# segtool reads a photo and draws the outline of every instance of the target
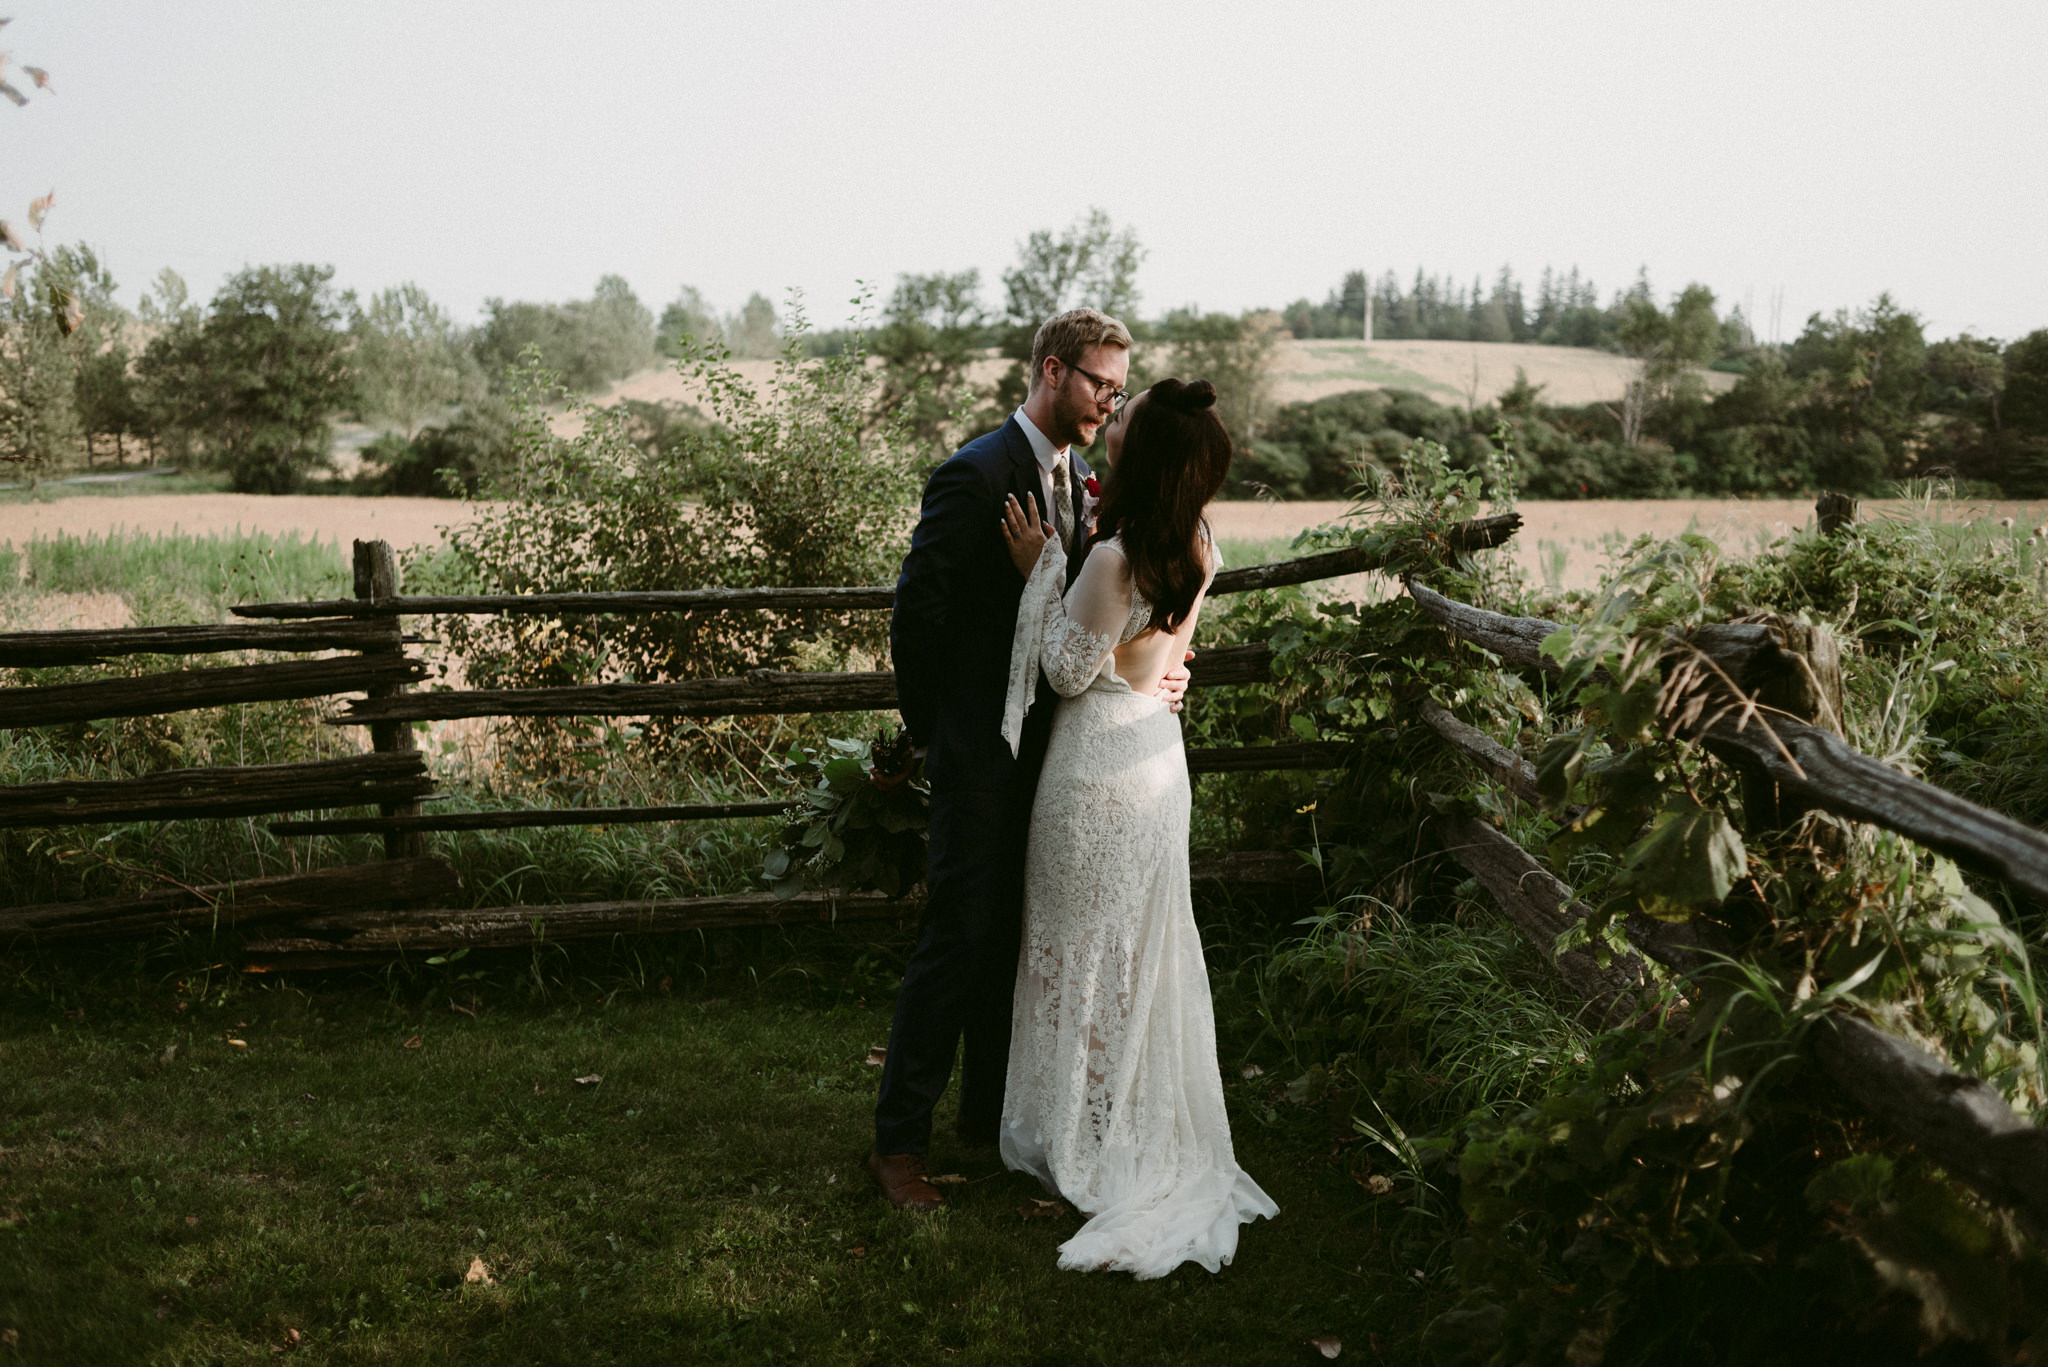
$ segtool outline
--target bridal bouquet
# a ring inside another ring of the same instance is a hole
[[[872,743],[853,739],[829,739],[823,751],[794,745],[778,763],[783,775],[803,787],[796,804],[787,811],[763,865],[763,876],[778,898],[789,898],[806,889],[837,892],[879,891],[898,898],[920,882],[925,871],[929,789],[913,775],[917,766],[910,737],[883,729]]]

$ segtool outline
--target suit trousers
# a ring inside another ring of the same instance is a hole
[[[1037,765],[1032,764],[1000,791],[932,792],[929,825],[928,901],[919,937],[899,990],[876,1112],[876,1152],[887,1154],[929,1152],[933,1110],[949,1081],[957,1048],[961,1054],[959,1126],[964,1134],[994,1137],[1001,1118],[1012,1022],[1012,1004],[1022,931],[1022,877]]]

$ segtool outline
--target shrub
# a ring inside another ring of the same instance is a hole
[[[885,583],[893,576],[909,527],[919,482],[913,444],[899,426],[871,421],[874,376],[857,350],[819,361],[805,357],[803,318],[798,312],[772,381],[759,392],[730,367],[723,347],[693,348],[678,367],[704,398],[716,424],[684,432],[675,445],[650,450],[636,442],[624,409],[576,408],[582,431],[566,439],[552,434],[541,401],[562,394],[557,379],[529,355],[515,395],[511,462],[503,476],[485,476],[478,491],[491,501],[474,521],[452,532],[447,555],[414,558],[421,580],[455,591],[523,592]],[[479,686],[531,686],[716,676],[802,660],[814,669],[873,659],[886,651],[886,616],[868,611],[701,612],[611,618],[449,618],[440,624],[449,647]]]

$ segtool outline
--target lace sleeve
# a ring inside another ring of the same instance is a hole
[[[1128,566],[1117,546],[1106,542],[1092,549],[1075,583],[1063,601],[1052,604],[1043,623],[1042,648],[1044,673],[1059,694],[1070,697],[1083,693],[1097,677],[1106,658],[1114,651],[1130,618],[1132,607]]]
[[[1059,542],[1049,540],[1027,583],[1020,603],[1013,642],[1008,693],[1002,732],[1014,755],[1019,749],[1023,719],[1031,706],[1041,668],[1057,692],[1069,698],[1084,692],[1099,674],[1104,661],[1114,650],[1131,613],[1131,590],[1126,563],[1115,545],[1102,544],[1092,549],[1072,590],[1061,596],[1065,583],[1065,563]]]
[[[1014,633],[1002,733],[1014,756],[1019,752],[1023,720],[1032,702],[1041,665],[1043,635],[1048,616],[1058,608],[1065,585],[1065,561],[1060,541],[1056,538],[1048,540],[1027,581],[1020,600]]]

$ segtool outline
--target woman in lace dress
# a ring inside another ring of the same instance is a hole
[[[1063,1269],[1118,1269],[1151,1279],[1191,1260],[1214,1272],[1233,1258],[1240,1225],[1278,1208],[1236,1163],[1223,1101],[1209,984],[1191,906],[1188,858],[1190,787],[1178,717],[1151,695],[1161,675],[1182,659],[1218,560],[1202,511],[1222,486],[1232,451],[1209,384],[1168,379],[1130,400],[1107,428],[1107,454],[1114,471],[1089,556],[1064,600],[1065,557],[1046,525],[1011,504],[1003,531],[1028,582],[1019,612],[1005,733],[1014,747],[1041,667],[1061,697],[1030,823],[1023,929],[1000,1146],[1006,1166],[1030,1173],[1091,1218],[1060,1250]]]

